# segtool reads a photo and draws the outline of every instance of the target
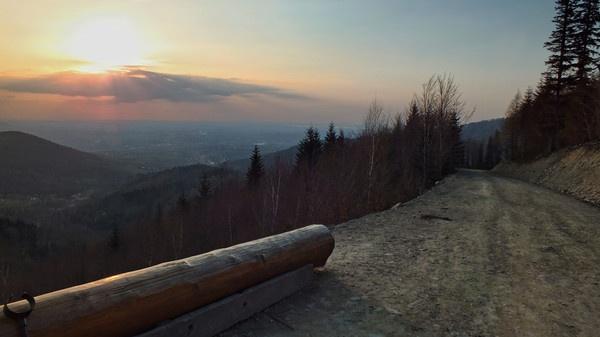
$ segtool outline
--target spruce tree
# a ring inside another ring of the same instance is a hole
[[[462,128],[460,124],[460,120],[457,114],[453,112],[450,117],[450,121],[449,138],[451,145],[451,156],[449,161],[449,165],[448,170],[444,173],[451,173],[455,171],[459,167],[464,166],[464,145],[461,138]]]
[[[335,149],[337,141],[337,135],[335,130],[335,126],[333,122],[332,121],[329,125],[327,133],[325,139],[323,150],[326,153],[331,153]]]
[[[599,65],[598,48],[600,45],[600,0],[580,0],[576,5],[575,14],[577,18],[575,38],[575,45],[577,58],[576,69],[576,78],[579,85],[588,86],[592,78]]]
[[[425,162],[424,158],[425,156],[424,147],[424,137],[423,116],[419,108],[417,101],[413,100],[409,106],[404,129],[404,132],[406,140],[408,154],[411,165],[416,171],[423,181],[426,174]]]
[[[261,178],[264,174],[264,167],[262,157],[258,145],[255,145],[250,158],[250,165],[248,168],[246,176],[247,180],[247,184],[249,188],[253,189],[260,185]]]
[[[574,83],[574,70],[576,62],[576,47],[577,19],[575,10],[577,5],[576,0],[556,0],[555,8],[556,14],[553,21],[555,25],[555,29],[552,33],[549,40],[544,45],[551,54],[546,64],[548,68],[545,74],[546,85],[549,85],[555,96],[559,98],[562,93]]]
[[[553,21],[556,26],[545,46],[551,54],[549,58],[546,62],[548,68],[544,75],[544,85],[552,95],[554,108],[549,111],[550,113],[546,115],[542,123],[544,131],[546,135],[547,143],[545,146],[547,152],[551,152],[556,150],[560,147],[559,140],[559,134],[564,128],[566,117],[563,107],[563,96],[571,90],[576,82],[575,72],[575,68],[577,57],[575,41],[577,22],[575,7],[578,0],[556,0],[555,8],[556,14]]]
[[[337,144],[340,146],[338,147],[343,147],[345,144],[345,135],[343,129],[339,129],[338,137],[337,140]]]
[[[305,134],[305,138],[301,140],[298,146],[298,151],[296,157],[296,167],[299,168],[305,164],[309,169],[313,169],[315,167],[322,152],[323,145],[320,136],[319,131],[315,128],[311,126],[307,130]]]

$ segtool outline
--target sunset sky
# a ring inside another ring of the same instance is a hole
[[[371,99],[376,98],[391,112],[403,111],[407,103],[423,82],[434,73],[452,73],[459,84],[470,107],[477,107],[472,121],[502,116],[514,92],[537,84],[547,54],[542,45],[552,29],[553,3],[548,0],[398,0],[394,1],[274,0],[165,1],[151,0],[112,1],[0,0],[0,119],[84,120],[110,119],[326,122],[332,120],[345,123],[359,122]]]

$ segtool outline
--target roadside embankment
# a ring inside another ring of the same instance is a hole
[[[590,143],[574,147],[564,149],[545,157],[526,163],[503,162],[492,171],[497,174],[523,180],[543,186],[572,196],[600,207],[600,143]]]

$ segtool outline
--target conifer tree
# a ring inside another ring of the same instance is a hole
[[[298,146],[298,151],[296,157],[296,167],[298,168],[302,166],[302,165],[306,165],[309,169],[313,169],[315,167],[322,152],[323,145],[320,136],[319,131],[315,128],[311,126],[307,130],[305,134],[305,138],[301,140]]]
[[[549,39],[544,46],[552,53],[546,63],[548,67],[545,77],[546,83],[551,89],[557,98],[570,86],[574,83],[574,69],[577,55],[576,51],[575,38],[577,32],[576,7],[576,0],[556,0],[555,8],[556,14],[553,21],[556,26]]]
[[[590,80],[593,76],[599,65],[598,49],[600,45],[600,0],[581,0],[576,4],[575,13],[577,20],[575,38],[575,44],[577,60],[576,67],[576,77],[578,84],[586,86],[590,84]]]
[[[324,140],[323,151],[323,152],[327,153],[331,153],[335,149],[337,141],[337,135],[335,130],[335,126],[333,122],[332,121],[329,125],[327,133]]]
[[[246,176],[247,180],[247,186],[252,189],[260,185],[260,181],[264,174],[264,167],[262,157],[258,145],[255,145],[250,158],[250,165],[248,168]]]
[[[485,154],[485,159],[483,164],[483,168],[490,170],[494,168],[501,160],[501,151],[500,136],[497,131],[495,134],[488,137]]]
[[[458,116],[455,112],[452,112],[450,118],[449,140],[451,147],[451,157],[449,161],[450,166],[445,173],[455,172],[456,168],[461,167],[464,163],[464,145],[461,139],[462,127],[460,124],[460,120]]]
[[[346,138],[345,140],[345,135],[343,129],[339,129],[338,136],[336,142],[339,148],[343,148],[345,146]]]
[[[426,168],[424,164],[424,143],[425,139],[424,138],[423,117],[418,105],[417,99],[413,99],[410,104],[408,109],[405,126],[405,135],[407,147],[407,151],[408,159],[411,165],[410,166],[415,170],[416,176],[420,177],[419,184],[426,174]]]
[[[554,107],[546,115],[542,123],[544,131],[547,136],[546,152],[550,152],[554,151],[560,147],[559,140],[559,135],[565,124],[566,116],[564,109],[562,109],[563,101],[563,96],[571,90],[576,82],[575,71],[575,66],[577,62],[577,55],[575,42],[575,38],[577,30],[577,19],[575,9],[578,0],[556,0],[555,9],[556,13],[554,19],[555,28],[545,46],[551,54],[549,58],[546,62],[548,68],[544,75],[544,85],[551,94],[554,101],[553,103]]]

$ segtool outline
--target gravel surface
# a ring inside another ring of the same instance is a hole
[[[423,196],[387,211],[366,216],[335,227],[336,248],[325,269],[319,272],[315,282],[309,287],[222,334],[223,337],[240,336],[538,336],[600,336],[600,209],[574,199],[531,184],[478,171],[462,171],[445,180]]]

